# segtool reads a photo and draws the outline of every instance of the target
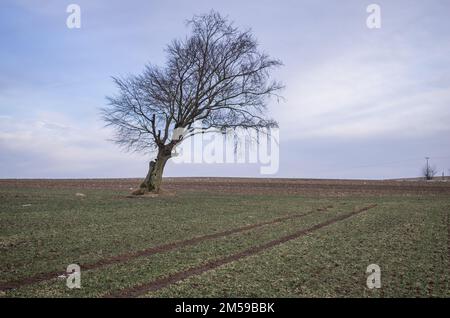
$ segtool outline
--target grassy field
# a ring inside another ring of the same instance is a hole
[[[127,198],[129,187],[135,185],[135,179],[117,183],[110,181],[0,181],[0,268],[1,297],[101,297],[105,296],[174,297],[450,297],[450,250],[449,241],[450,185],[421,185],[416,182],[297,182],[281,180],[272,186],[264,181],[192,180],[185,181],[167,180],[168,194],[153,198]],[[81,289],[66,288],[65,280],[57,277],[72,263],[81,264]],[[366,285],[366,267],[373,263],[380,265],[382,288],[369,290]]]

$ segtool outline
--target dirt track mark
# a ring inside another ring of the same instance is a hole
[[[448,270],[450,275],[450,212],[447,212],[447,256],[448,256],[447,260],[448,264]],[[446,288],[448,289],[450,284],[449,280],[448,282],[447,280],[447,284]]]
[[[125,298],[130,297],[136,297],[151,291],[155,291],[163,288],[192,276],[198,275],[221,266],[253,255],[276,246],[298,238],[324,227],[351,217],[357,214],[361,213],[377,206],[377,204],[373,204],[368,206],[323,222],[281,238],[273,240],[261,245],[252,247],[241,252],[234,254],[215,260],[206,263],[186,270],[181,272],[178,272],[163,278],[157,279],[147,283],[133,287],[120,290],[116,293],[104,295],[105,298],[121,297]]]
[[[237,233],[268,225],[279,223],[288,220],[307,216],[315,212],[326,211],[334,206],[330,205],[325,207],[315,209],[305,213],[283,216],[267,221],[253,224],[216,233],[205,235],[182,241],[178,241],[152,247],[136,252],[122,254],[108,258],[103,259],[93,263],[87,264],[81,264],[80,267],[83,270],[91,270],[119,263],[126,262],[133,259],[165,252],[178,248],[196,244],[205,241],[228,236]],[[37,283],[53,279],[61,275],[66,275],[66,272],[53,271],[55,272],[42,273],[29,277],[4,283],[0,283],[0,291],[10,290]]]

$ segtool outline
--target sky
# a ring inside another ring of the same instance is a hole
[[[195,15],[215,10],[228,17],[239,27],[252,29],[263,51],[283,61],[284,66],[272,74],[286,86],[282,93],[284,101],[270,100],[268,114],[279,122],[279,168],[275,174],[262,176],[259,164],[168,163],[164,176],[212,176],[379,179],[419,176],[427,156],[440,174],[450,175],[450,2],[445,0],[418,1],[310,0],[281,1],[241,0],[213,1],[65,0],[1,0],[0,7],[0,178],[85,178],[144,177],[151,155],[125,152],[109,140],[112,136],[112,130],[104,127],[98,110],[107,104],[105,97],[117,92],[110,77],[141,73],[146,63],[163,65],[165,60],[164,48],[173,39],[185,37],[190,32],[184,21]],[[81,9],[81,28],[69,29],[66,24],[68,4],[78,4]],[[367,28],[367,6],[377,3],[381,10],[381,28]]]

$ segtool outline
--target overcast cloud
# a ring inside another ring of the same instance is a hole
[[[450,173],[450,23],[450,1],[377,1],[382,11],[382,28],[370,30],[366,26],[366,8],[372,1],[138,1],[77,0],[7,1],[0,2],[0,67],[0,178],[140,177],[144,176],[149,156],[125,153],[106,139],[112,137],[111,130],[103,128],[98,109],[105,104],[105,96],[115,92],[110,76],[140,72],[146,63],[162,64],[164,60],[164,46],[173,39],[188,34],[183,22],[194,14],[204,13],[214,9],[230,17],[238,26],[251,27],[263,50],[285,63],[274,75],[286,85],[284,102],[271,101],[269,114],[280,123],[280,168],[277,177],[340,178],[390,178],[419,176],[426,155],[441,172]],[[261,177],[257,164],[172,164],[166,170],[166,176],[244,176]],[[81,6],[82,27],[70,30],[66,26],[66,6],[76,2]]]

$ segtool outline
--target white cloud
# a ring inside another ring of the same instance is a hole
[[[35,177],[39,176],[54,177],[67,175],[72,176],[89,176],[93,173],[97,173],[97,176],[117,176],[132,175],[139,176],[145,168],[145,157],[141,155],[125,153],[119,150],[116,145],[107,140],[112,134],[110,129],[103,128],[99,122],[87,121],[74,123],[59,113],[41,113],[33,118],[23,119],[7,116],[0,117],[0,150],[2,154],[19,158],[20,162],[10,162],[6,165],[2,164],[4,171],[0,171],[0,177],[8,176],[8,169],[17,164],[24,166],[24,171],[15,167],[15,174],[24,177],[30,176]],[[6,160],[3,155],[0,157],[2,161]],[[40,167],[39,163],[44,163]],[[116,168],[111,170],[111,166]]]
[[[435,84],[442,78],[442,70],[434,70],[426,74],[426,78],[420,78],[411,70],[416,70],[413,65],[422,61],[413,61],[417,56],[412,56],[404,47],[399,54],[392,54],[390,49],[354,49],[315,67],[306,73],[298,72],[299,76],[289,82],[287,94],[287,105],[279,108],[278,116],[283,134],[288,139],[319,137],[333,137],[352,138],[373,137],[394,134],[408,137],[439,132],[448,129],[448,122],[450,118],[450,91],[445,83]]]

